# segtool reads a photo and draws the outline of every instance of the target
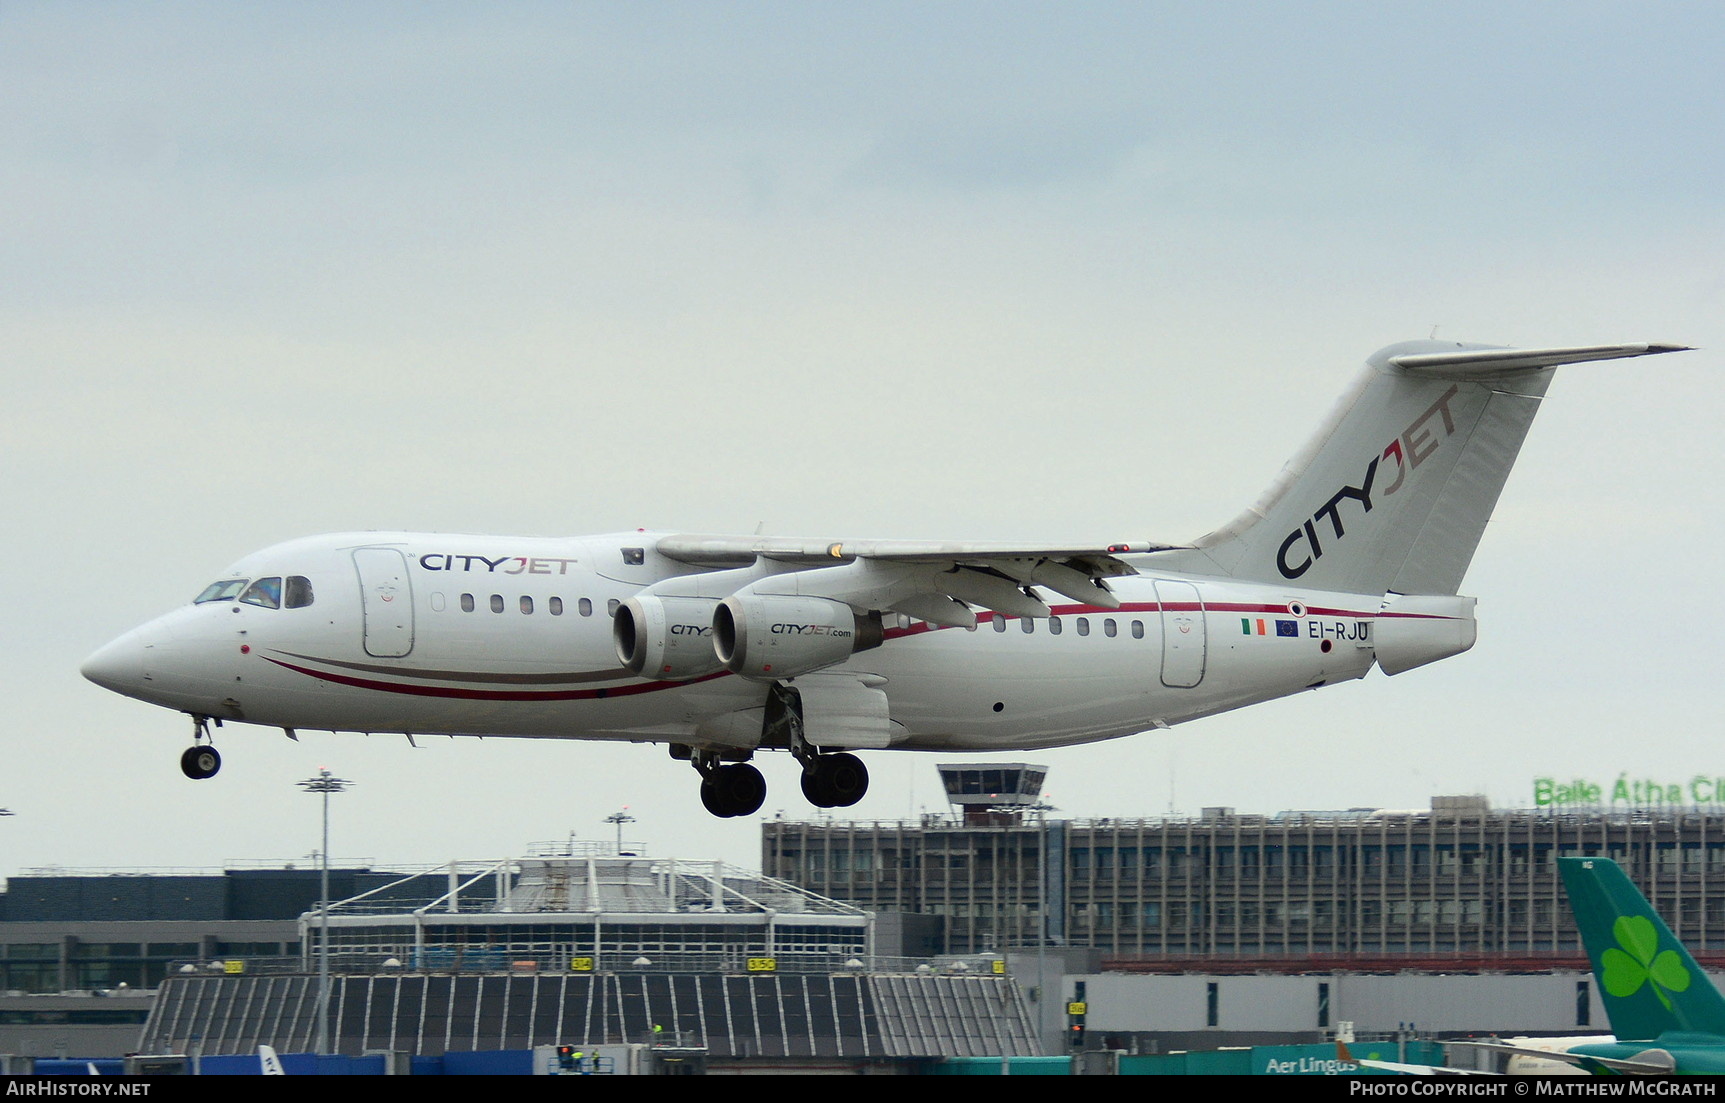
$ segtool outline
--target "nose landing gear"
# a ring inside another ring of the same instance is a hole
[[[202,780],[214,776],[220,769],[221,757],[214,747],[208,744],[210,739],[209,728],[210,717],[194,716],[194,745],[183,752],[180,759],[180,767],[185,776],[194,780]]]

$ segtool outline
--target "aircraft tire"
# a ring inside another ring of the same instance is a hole
[[[824,808],[833,807],[833,801],[823,782],[822,772],[814,768],[806,768],[801,775],[801,789],[808,802],[815,807]]]
[[[840,753],[823,756],[826,779],[826,792],[832,797],[832,807],[850,807],[859,802],[866,793],[869,785],[869,774],[862,760],[853,754]]]
[[[213,776],[219,771],[221,764],[221,757],[215,748],[201,745],[189,748],[181,755],[180,766],[185,776],[194,780],[202,780]]]
[[[751,765],[743,763],[724,767],[719,772],[719,786],[724,794],[728,817],[752,816],[764,803],[767,790],[765,781],[759,770]]]
[[[747,764],[737,764],[717,769],[701,782],[701,799],[704,806],[711,814],[723,818],[732,818],[750,815],[757,811],[765,801],[766,785],[764,778],[756,768]]]
[[[860,801],[867,791],[869,779],[866,767],[856,755],[842,752],[818,756],[803,772],[801,782],[804,795],[816,808],[849,807]]]
[[[726,810],[719,786],[711,779],[703,779],[700,785],[700,797],[703,805],[709,813],[717,817],[726,817],[730,814]]]

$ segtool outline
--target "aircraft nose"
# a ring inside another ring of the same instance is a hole
[[[132,634],[120,638],[101,648],[84,661],[80,669],[84,677],[101,687],[123,694],[135,693],[146,682],[144,670],[144,647]]]

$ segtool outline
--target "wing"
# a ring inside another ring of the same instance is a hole
[[[1042,546],[924,541],[846,540],[698,535],[670,535],[657,540],[657,553],[693,567],[720,570],[772,566],[799,595],[832,598],[860,608],[895,612],[951,627],[975,627],[974,606],[1014,616],[1047,617],[1052,612],[1036,588],[1044,588],[1081,604],[1117,609],[1119,603],[1104,580],[1139,573],[1122,556],[1167,550],[1178,545],[1130,541],[1100,546]]]
[[[1645,1075],[1669,1075],[1675,1071],[1675,1059],[1669,1051],[1656,1047],[1638,1052],[1631,1058],[1615,1058],[1565,1050],[1548,1050],[1495,1042],[1451,1040],[1444,1044],[1451,1046],[1461,1046],[1569,1064],[1596,1074],[1604,1072]]]

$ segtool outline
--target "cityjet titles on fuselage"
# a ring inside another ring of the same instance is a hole
[[[825,635],[837,638],[848,638],[854,634],[851,629],[836,626],[819,624],[806,624],[774,623],[769,628],[769,633],[777,635]]]
[[[418,564],[427,571],[460,571],[519,575],[523,574],[544,575],[566,575],[570,565],[579,561],[573,558],[506,556],[493,558],[481,555],[442,553],[428,553],[418,556]]]
[[[1360,502],[1365,514],[1373,510],[1373,488],[1381,461],[1393,458],[1397,467],[1394,481],[1382,489],[1381,494],[1386,497],[1395,493],[1403,486],[1407,474],[1432,455],[1456,429],[1448,404],[1460,389],[1453,385],[1369,463],[1361,486],[1343,485],[1298,528],[1289,533],[1278,549],[1277,568],[1285,578],[1295,579],[1305,574],[1325,552],[1315,523],[1327,516],[1337,541],[1345,537],[1346,531],[1340,511],[1341,502],[1350,498]],[[1297,563],[1290,563],[1290,553],[1303,539],[1305,556]],[[1437,415],[1441,415],[1443,429],[1441,437],[1429,423]]]

